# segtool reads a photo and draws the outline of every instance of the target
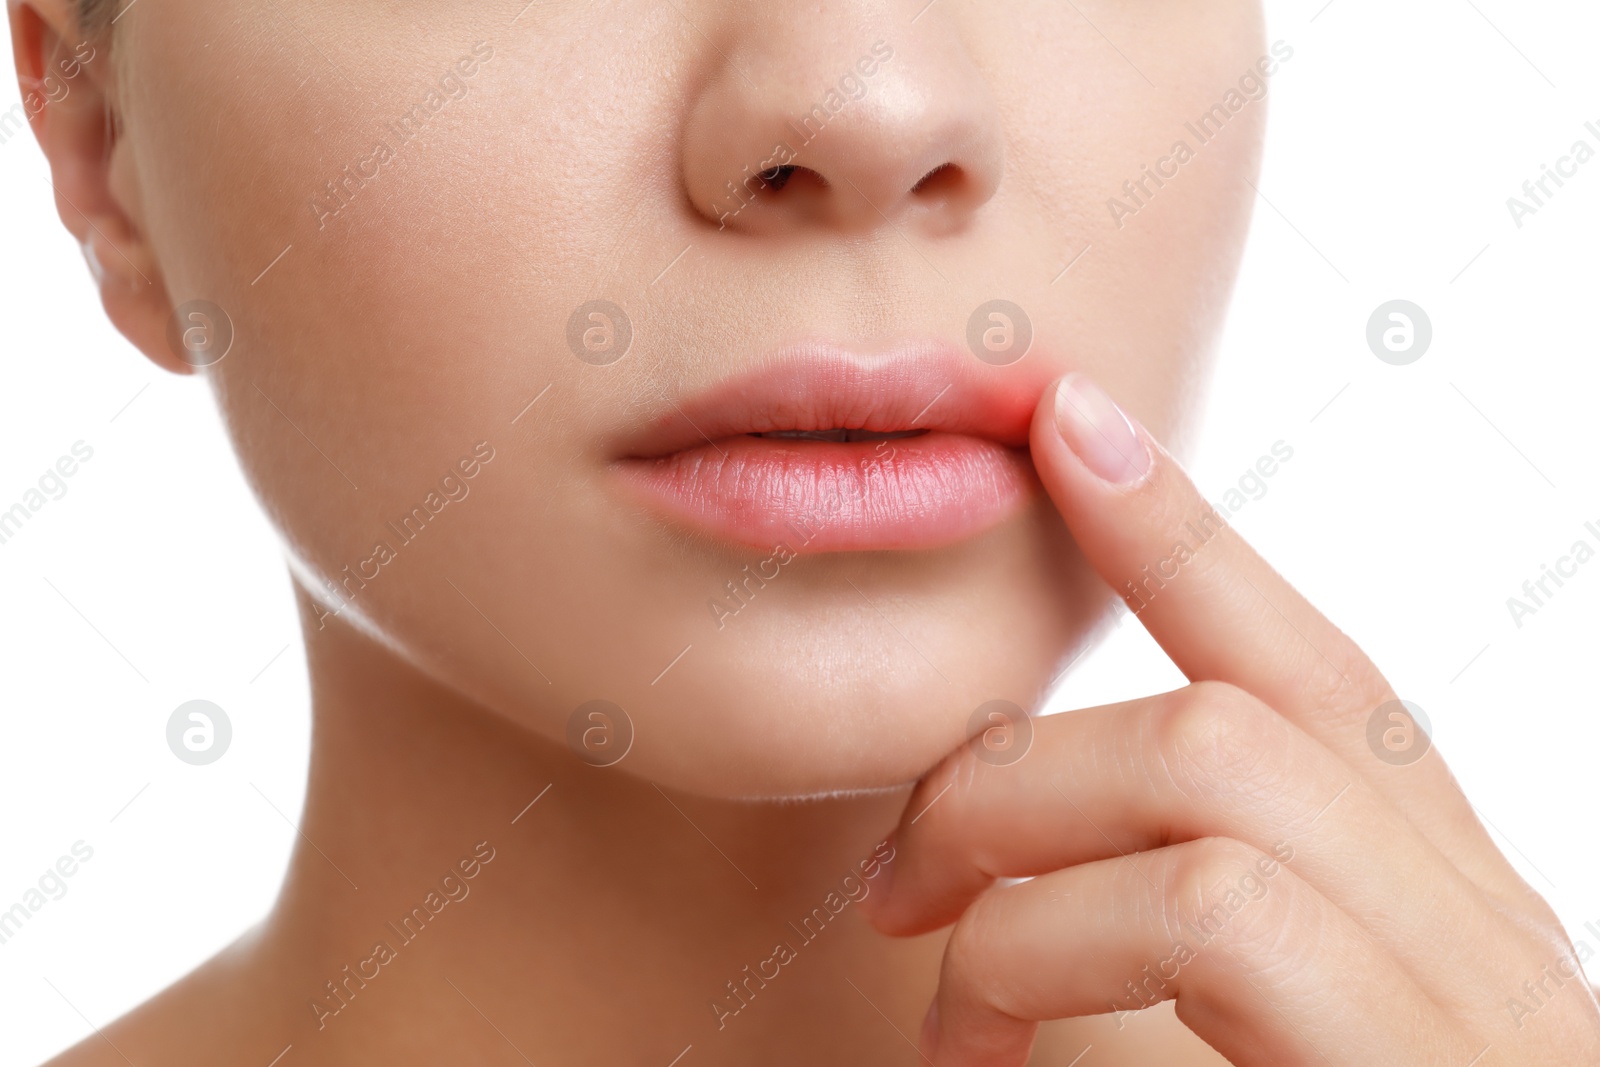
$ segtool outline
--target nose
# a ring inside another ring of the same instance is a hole
[[[988,83],[965,46],[957,24],[931,8],[915,19],[920,0],[908,4],[852,2],[744,4],[720,46],[707,49],[716,62],[691,105],[683,140],[683,178],[694,209],[720,229],[757,235],[818,229],[857,234],[885,225],[936,235],[959,229],[998,189],[1003,169],[1003,144],[997,111]]]

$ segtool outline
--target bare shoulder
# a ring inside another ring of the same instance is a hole
[[[184,1067],[222,1062],[255,1062],[256,1045],[269,1045],[284,1028],[260,1008],[262,999],[246,965],[257,933],[253,929],[154,997],[115,1020],[99,1026],[81,1041],[48,1061],[42,1067],[125,1067],[129,1064],[160,1064],[164,1067]],[[274,1051],[258,1060],[263,1065],[273,1059]]]

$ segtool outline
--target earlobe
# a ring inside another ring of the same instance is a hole
[[[79,39],[73,5],[67,0],[11,0],[9,11],[17,70],[31,125],[49,164],[57,211],[64,225],[79,243],[109,319],[116,328],[157,365],[176,373],[193,373],[194,365],[169,348],[167,324],[172,308],[157,261],[140,225],[135,181],[114,181],[115,168],[128,166],[117,115],[109,45]]]
[[[156,364],[175,373],[192,374],[196,367],[170,350],[167,323],[172,308],[158,269],[143,239],[128,230],[125,222],[118,228],[119,216],[108,215],[92,218],[79,214],[88,227],[81,243],[86,263],[98,289],[104,310],[114,327]],[[63,208],[63,218],[75,210],[70,204]],[[58,189],[58,203],[63,199]]]

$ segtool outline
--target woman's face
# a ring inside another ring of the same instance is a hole
[[[709,795],[768,796],[885,786],[915,778],[968,735],[975,710],[992,699],[1030,706],[1107,605],[1027,466],[1020,430],[1047,381],[1076,368],[1090,373],[1161,437],[1178,435],[1222,314],[1247,222],[1266,102],[1252,98],[1267,50],[1256,4],[956,0],[790,4],[726,0],[442,0],[426,5],[165,0],[135,6],[114,27],[122,130],[111,164],[114,188],[149,243],[172,308],[206,300],[231,320],[232,346],[207,372],[252,485],[285,535],[299,581],[322,601],[317,628],[354,624],[443,684],[555,743],[605,741],[588,701],[612,701],[632,720],[633,746],[617,769]],[[833,429],[930,433],[842,442],[750,434]]]

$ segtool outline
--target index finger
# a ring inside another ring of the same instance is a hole
[[[1385,760],[1369,742],[1369,722],[1397,699],[1391,687],[1362,650],[1260,557],[1198,491],[1173,458],[1086,376],[1074,373],[1045,391],[1032,423],[1030,441],[1035,469],[1086,557],[1189,679],[1222,681],[1248,691],[1317,738],[1400,807],[1443,850],[1461,863],[1464,855],[1476,858],[1474,875],[1489,875],[1495,852],[1437,753],[1429,749],[1417,760]]]

